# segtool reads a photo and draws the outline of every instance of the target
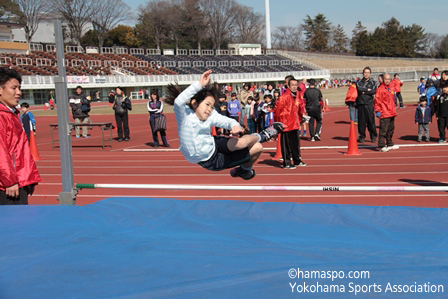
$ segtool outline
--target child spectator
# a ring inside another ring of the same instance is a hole
[[[447,85],[441,86],[442,90],[442,94],[437,96],[434,101],[433,105],[434,105],[435,114],[437,118],[438,127],[439,133],[439,143],[445,143],[446,141],[445,136],[445,132],[448,125],[448,83]]]
[[[20,105],[22,112],[21,121],[26,134],[28,138],[28,142],[30,142],[30,138],[31,130],[35,136],[36,132],[36,121],[34,115],[29,111],[29,107],[30,107],[28,103],[25,102]]]
[[[53,91],[50,91],[49,97],[49,101],[50,109],[53,110],[54,110],[55,106],[55,97],[53,93]]]
[[[417,92],[419,93],[419,97],[420,97],[426,94],[425,78],[422,77],[420,80],[420,83],[417,88]]]
[[[398,74],[394,74],[394,78],[392,82],[394,87],[395,95],[396,106],[402,108],[406,108],[403,103],[403,100],[401,94],[401,87],[403,84],[400,79]]]
[[[280,95],[280,91],[277,89],[274,90],[274,95],[272,101],[272,105],[275,107],[277,101]]]
[[[237,122],[239,121],[239,117],[241,113],[241,105],[236,96],[236,93],[232,92],[231,95],[231,99],[229,104],[228,105],[227,110],[229,114],[229,117],[236,120]]]
[[[423,131],[425,131],[426,137],[426,142],[430,142],[429,124],[431,124],[432,120],[431,108],[427,105],[427,100],[425,95],[420,96],[419,104],[421,104],[417,107],[415,115],[415,123],[418,124],[418,142],[421,142],[422,140]]]
[[[356,108],[356,100],[358,95],[357,91],[356,84],[354,81],[350,86],[347,92],[346,97],[345,103],[349,108],[350,116],[350,120],[354,122],[356,125],[358,122],[358,112]]]
[[[201,75],[199,82],[194,83],[181,93],[179,87],[172,84],[168,86],[168,96],[165,102],[169,104],[174,104],[174,110],[176,117],[180,142],[180,149],[187,161],[197,164],[208,170],[218,171],[231,168],[230,175],[234,177],[240,177],[246,180],[252,179],[256,174],[252,167],[262,152],[261,142],[267,141],[282,131],[283,127],[280,122],[258,134],[245,135],[240,138],[227,138],[222,136],[214,137],[210,134],[212,126],[221,127],[231,130],[231,134],[238,134],[242,131],[239,123],[233,119],[221,116],[213,109],[217,97],[217,89],[209,86],[211,70],[209,70]]]
[[[247,117],[248,128],[251,134],[256,133],[255,123],[253,117],[253,110],[255,102],[254,101],[252,96],[250,96],[247,98],[247,102],[244,108],[246,117]]]
[[[262,103],[258,93],[257,92],[254,98],[255,104],[254,103],[253,116],[254,122],[255,124],[256,132],[259,133],[263,130],[263,117],[261,107],[262,109]]]
[[[432,79],[428,79],[426,82],[426,95],[425,93],[427,100],[427,106],[431,107],[433,99],[435,99],[439,94],[439,93],[435,85],[435,83]],[[434,111],[433,112],[434,114]]]
[[[380,126],[378,144],[381,152],[387,152],[392,149],[398,149],[398,146],[394,145],[392,140],[394,132],[395,126],[394,124],[395,116],[397,116],[393,86],[391,83],[391,76],[388,74],[384,74],[384,84],[380,85],[377,90],[375,95],[374,106],[374,111],[376,112],[376,116],[380,119]]]
[[[221,115],[224,116],[228,117],[228,103],[226,100],[226,95],[222,93],[220,93],[218,97],[219,97],[218,101],[215,106],[216,111]],[[228,135],[229,133],[229,131],[221,128],[217,128],[217,135],[224,134]]]
[[[262,124],[263,128],[270,126],[269,113],[269,105],[271,104],[272,100],[272,96],[269,94],[265,95],[264,96],[264,100],[262,103],[261,112],[262,110]]]

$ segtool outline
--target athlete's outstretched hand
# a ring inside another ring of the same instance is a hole
[[[212,72],[213,71],[209,70],[205,72],[201,75],[201,76],[199,81],[202,87],[203,87],[207,86],[210,81],[211,76],[210,76]]]

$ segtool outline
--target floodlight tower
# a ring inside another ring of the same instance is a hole
[[[265,8],[266,26],[266,45],[267,49],[271,49],[271,39],[270,20],[270,15],[269,0],[265,0]]]

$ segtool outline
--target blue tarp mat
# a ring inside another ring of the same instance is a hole
[[[256,203],[233,201],[183,201],[164,199],[119,198],[105,200],[89,206],[4,206],[0,208],[0,298],[239,298],[448,298],[448,210],[405,207],[382,207],[280,203]]]

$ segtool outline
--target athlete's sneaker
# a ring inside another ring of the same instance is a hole
[[[294,165],[289,164],[285,166],[282,166],[283,169],[286,169],[291,170],[296,169],[296,166]]]
[[[316,140],[320,141],[321,139],[321,138],[319,134],[316,134],[315,136],[315,140]]]
[[[308,165],[302,161],[301,160],[299,164],[294,164],[294,166],[303,167]]]
[[[236,167],[238,168],[231,169],[230,174],[233,177],[240,177],[244,179],[245,180],[249,180],[255,177],[256,173],[254,169],[250,169],[252,170],[245,172],[247,173],[241,173],[240,171],[240,167]]]
[[[310,141],[313,142],[315,142],[315,138],[313,136]]]
[[[389,150],[389,149],[386,145],[384,148],[383,146],[380,150],[380,152],[388,152]]]
[[[395,145],[391,146],[388,146],[389,150],[394,150],[399,149],[399,146]]]
[[[259,134],[261,137],[260,143],[261,142],[265,142],[271,139],[276,136],[284,130],[284,127],[282,123],[280,122],[274,122],[273,124],[264,130],[259,133]]]
[[[439,143],[445,143],[446,141],[442,139],[437,142]]]

